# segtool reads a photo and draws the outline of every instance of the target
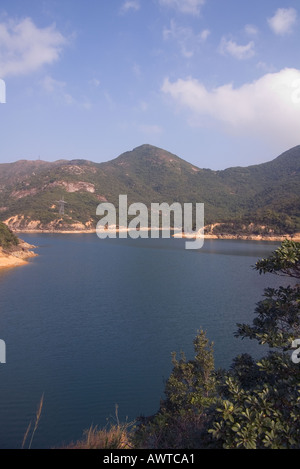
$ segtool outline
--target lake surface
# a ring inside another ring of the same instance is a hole
[[[204,329],[214,345],[216,367],[228,368],[236,354],[247,352],[257,357],[263,352],[256,342],[237,340],[233,335],[238,322],[252,323],[256,302],[261,301],[264,287],[275,285],[278,280],[269,274],[261,276],[251,268],[258,259],[267,256],[278,247],[279,243],[221,240],[206,240],[201,250],[184,250],[184,239],[100,240],[95,234],[23,234],[23,239],[37,246],[38,257],[32,259],[28,265],[0,272],[0,338],[6,342],[6,364],[0,364],[0,448],[20,448],[28,424],[34,417],[40,398],[44,394],[42,417],[33,442],[32,448],[49,448],[80,439],[84,430],[93,425],[103,426],[114,417],[117,403],[120,420],[133,421],[138,415],[150,415],[156,411],[163,396],[164,384],[172,368],[171,353],[183,350],[188,358],[193,358],[193,339],[200,328]]]

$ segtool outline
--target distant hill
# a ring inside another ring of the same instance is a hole
[[[282,234],[300,232],[300,145],[287,151],[270,162],[246,167],[235,167],[217,171],[199,168],[165,150],[149,145],[142,145],[105,163],[96,163],[85,160],[59,160],[55,162],[33,161],[22,160],[12,163],[0,164],[0,217],[11,229],[21,231],[26,229],[51,230],[81,230],[94,229],[99,218],[96,214],[96,206],[105,200],[118,206],[119,194],[128,194],[128,203],[139,202],[145,203],[149,208],[152,202],[205,203],[205,223],[210,231],[216,233],[242,232]],[[59,202],[63,197],[66,203],[64,215],[59,214]]]

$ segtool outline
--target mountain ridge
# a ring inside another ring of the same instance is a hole
[[[61,159],[51,162],[40,160],[19,160],[13,163],[0,163],[0,219],[14,230],[21,231],[27,229],[46,230],[87,230],[94,229],[97,223],[96,208],[99,203],[108,201],[118,207],[118,195],[127,193],[128,203],[139,202],[145,203],[148,208],[152,202],[205,203],[205,224],[218,226],[217,230],[231,230],[240,231],[252,225],[251,231],[262,231],[274,234],[293,233],[300,231],[300,193],[300,145],[287,150],[271,161],[255,165],[231,167],[224,170],[213,170],[199,167],[164,149],[147,144],[143,144],[130,151],[126,151],[110,161],[98,163],[82,159]],[[67,203],[64,215],[60,214],[58,201],[63,197]]]

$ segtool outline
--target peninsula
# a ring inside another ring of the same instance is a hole
[[[28,259],[37,255],[33,250],[35,246],[30,245],[16,236],[5,224],[0,222],[0,269],[19,266],[26,264]]]

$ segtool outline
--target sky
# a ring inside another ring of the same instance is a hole
[[[270,161],[285,151],[300,143],[300,0],[252,0],[248,2],[239,0],[0,0],[0,163],[13,162],[21,159],[54,161],[60,159],[85,159],[97,162],[108,161],[142,144],[151,144],[171,152],[199,167],[220,170],[234,166],[247,166]]]

